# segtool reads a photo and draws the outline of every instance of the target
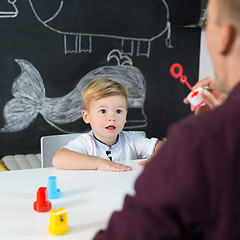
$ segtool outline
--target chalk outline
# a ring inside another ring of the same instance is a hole
[[[144,111],[144,105],[146,93],[146,84],[144,76],[139,69],[133,66],[131,58],[127,56],[122,56],[122,53],[118,49],[114,49],[108,54],[107,59],[109,61],[113,59],[117,61],[117,65],[111,66],[105,66],[92,70],[82,77],[74,89],[70,92],[62,97],[50,98],[46,97],[44,84],[41,76],[37,69],[28,61],[19,59],[15,59],[21,69],[21,73],[14,80],[11,91],[13,96],[4,106],[3,116],[5,120],[5,126],[0,129],[0,132],[17,132],[28,128],[40,113],[48,124],[62,132],[70,133],[72,132],[63,129],[56,124],[67,124],[78,120],[82,117],[80,113],[82,109],[81,100],[79,97],[79,93],[86,84],[97,78],[109,78],[125,85],[129,90],[129,109],[140,109],[143,119],[128,119],[126,123],[130,123],[130,126],[125,125],[124,129],[129,129],[142,128],[147,126],[147,117]]]
[[[36,12],[31,0],[29,0],[30,5],[34,14],[38,21],[44,25],[47,28],[59,34],[64,35],[64,52],[65,54],[70,53],[77,53],[86,52],[91,53],[92,51],[92,37],[100,37],[107,38],[118,39],[122,40],[122,46],[124,45],[124,41],[132,41],[131,43],[132,45],[130,53],[121,51],[123,54],[127,54],[131,56],[133,56],[134,46],[134,41],[138,42],[137,43],[137,51],[136,55],[139,56],[144,56],[149,57],[150,55],[151,46],[151,42],[158,38],[159,38],[166,32],[168,32],[167,37],[165,41],[165,45],[170,48],[172,48],[171,41],[171,24],[169,18],[169,8],[165,0],[160,0],[162,1],[166,8],[166,26],[165,28],[162,32],[155,36],[150,39],[146,38],[123,37],[114,35],[98,34],[81,33],[62,31],[56,29],[48,25],[47,23],[53,20],[60,12],[63,6],[64,0],[61,0],[59,7],[55,14],[47,20],[43,21]],[[74,36],[75,36],[75,50],[67,50],[67,35]],[[81,38],[83,37],[89,37],[89,48],[87,49],[83,49],[79,46],[81,46]],[[148,48],[146,53],[141,53],[140,50],[140,43],[142,42],[147,42],[148,44]]]
[[[15,10],[15,13],[14,11],[12,12],[0,11],[0,18],[15,18],[18,14],[18,10],[15,4],[17,0],[8,0],[8,3],[12,5]]]

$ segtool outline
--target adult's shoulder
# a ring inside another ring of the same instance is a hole
[[[176,145],[181,141],[181,143],[185,143],[186,148],[197,149],[210,148],[212,149],[224,145],[224,139],[227,139],[230,132],[238,131],[239,128],[234,126],[234,124],[238,124],[240,121],[240,114],[236,113],[239,110],[232,111],[231,106],[227,105],[223,105],[212,110],[207,112],[201,113],[196,116],[190,116],[172,125],[169,129],[167,136],[168,140],[172,139],[173,144]]]

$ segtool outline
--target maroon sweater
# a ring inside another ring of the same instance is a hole
[[[95,240],[149,240],[154,239],[175,240],[179,239],[230,240],[240,240],[240,84],[238,84],[230,94],[225,103],[212,111],[200,114],[195,117],[189,117],[170,128],[166,144],[161,148],[139,177],[135,184],[136,196],[127,195],[122,210],[113,214],[105,231],[101,231],[96,235]]]

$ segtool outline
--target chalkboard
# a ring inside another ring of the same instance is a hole
[[[207,8],[207,2],[209,1],[205,0],[202,0],[201,3],[201,8],[202,10]]]
[[[109,1],[89,0],[2,0],[0,4],[0,71],[1,75],[0,86],[0,157],[10,154],[17,154],[36,153],[40,152],[39,140],[41,136],[55,134],[78,132],[85,132],[89,130],[89,126],[84,123],[81,117],[82,108],[80,94],[82,88],[89,82],[98,77],[107,77],[124,84],[130,90],[128,116],[125,130],[145,130],[148,136],[164,137],[169,126],[175,122],[190,114],[189,107],[182,103],[183,98],[188,94],[189,90],[177,80],[172,78],[169,73],[170,66],[176,62],[180,62],[184,68],[184,74],[188,76],[189,83],[194,84],[198,79],[200,35],[202,29],[185,26],[198,23],[201,12],[201,1],[183,0],[113,0]]]

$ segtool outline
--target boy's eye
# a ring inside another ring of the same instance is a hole
[[[116,112],[118,113],[116,114],[121,114],[122,112],[121,108],[120,110],[119,108]]]
[[[101,109],[99,112],[103,114],[107,112],[106,111],[105,109]]]

